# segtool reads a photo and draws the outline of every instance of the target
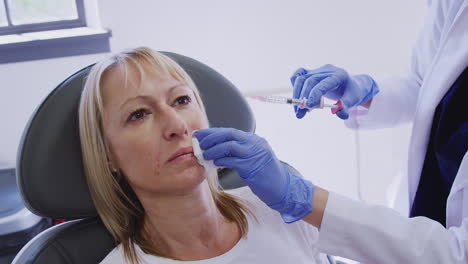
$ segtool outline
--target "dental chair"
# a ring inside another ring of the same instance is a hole
[[[52,226],[52,219],[41,217],[33,214],[27,209],[22,201],[16,182],[16,174],[14,168],[5,168],[0,170],[0,264],[10,264],[15,256],[26,243],[42,231]]]
[[[116,245],[112,237],[100,220],[90,197],[86,183],[83,169],[78,126],[78,105],[85,78],[92,66],[88,66],[74,74],[61,83],[40,105],[30,119],[23,133],[17,159],[17,180],[24,202],[30,211],[38,215],[54,219],[61,218],[69,220],[45,230],[23,247],[14,260],[13,264],[34,263],[54,264],[61,263],[99,263]],[[209,67],[193,59],[175,53],[163,52],[182,66],[192,78],[199,89],[206,108],[211,127],[232,127],[250,132],[255,131],[255,121],[250,107],[235,86],[220,74]],[[226,189],[237,188],[245,185],[234,170],[224,169],[219,172],[220,184]]]

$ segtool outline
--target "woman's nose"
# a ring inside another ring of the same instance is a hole
[[[170,109],[164,112],[167,112],[163,114],[163,119],[165,120],[161,120],[163,123],[163,135],[166,140],[172,140],[183,137],[188,135],[188,127],[184,119],[173,109]]]

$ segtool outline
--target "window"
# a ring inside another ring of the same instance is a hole
[[[109,38],[111,34],[109,30],[101,28],[97,17],[97,4],[95,0],[0,0],[0,64],[5,63],[59,57],[106,52],[110,51]],[[90,10],[89,14],[85,14],[86,9]]]
[[[13,34],[59,29],[78,27],[86,25],[84,14],[83,0],[0,0],[2,2],[0,8],[0,35]]]

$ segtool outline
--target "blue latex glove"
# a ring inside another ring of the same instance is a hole
[[[362,104],[366,102],[379,92],[376,82],[369,75],[359,75],[349,76],[345,70],[331,65],[325,65],[321,67],[313,70],[308,70],[300,68],[292,75],[291,80],[293,87],[293,98],[300,99],[307,98],[307,107],[313,107],[319,105],[322,96],[335,100],[343,100],[343,109],[336,113],[340,119],[348,119],[349,115],[349,108]],[[294,108],[297,118],[303,118],[307,112],[307,109],[299,109],[296,105]]]
[[[254,134],[231,128],[210,128],[194,132],[194,135],[200,143],[200,148],[205,150],[203,155],[206,160],[213,160],[215,165],[234,169],[260,199],[271,208],[278,211],[286,223],[291,223],[301,219],[312,211],[312,199],[314,191],[314,185],[310,182],[289,172],[286,166],[278,160],[266,140]]]

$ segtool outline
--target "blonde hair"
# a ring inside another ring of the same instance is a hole
[[[110,154],[108,144],[105,137],[102,124],[104,107],[102,85],[104,76],[117,67],[123,70],[127,79],[128,67],[134,67],[139,72],[142,83],[145,71],[143,66],[147,65],[158,74],[171,77],[188,85],[193,91],[198,104],[206,118],[205,109],[197,88],[193,81],[180,65],[165,55],[144,47],[121,52],[99,62],[93,66],[88,75],[82,93],[79,108],[79,129],[85,174],[90,194],[98,213],[104,224],[117,243],[121,243],[123,248],[125,257],[132,263],[139,263],[134,244],[139,245],[145,253],[175,259],[174,255],[170,256],[160,251],[147,235],[143,225],[145,212],[138,198],[128,184],[125,178],[118,173],[112,172],[109,166]],[[245,205],[237,198],[222,191],[219,185],[217,173],[211,173],[208,177],[208,182],[211,193],[218,209],[225,218],[236,223],[243,237],[248,233],[248,223],[245,213],[251,213]]]

